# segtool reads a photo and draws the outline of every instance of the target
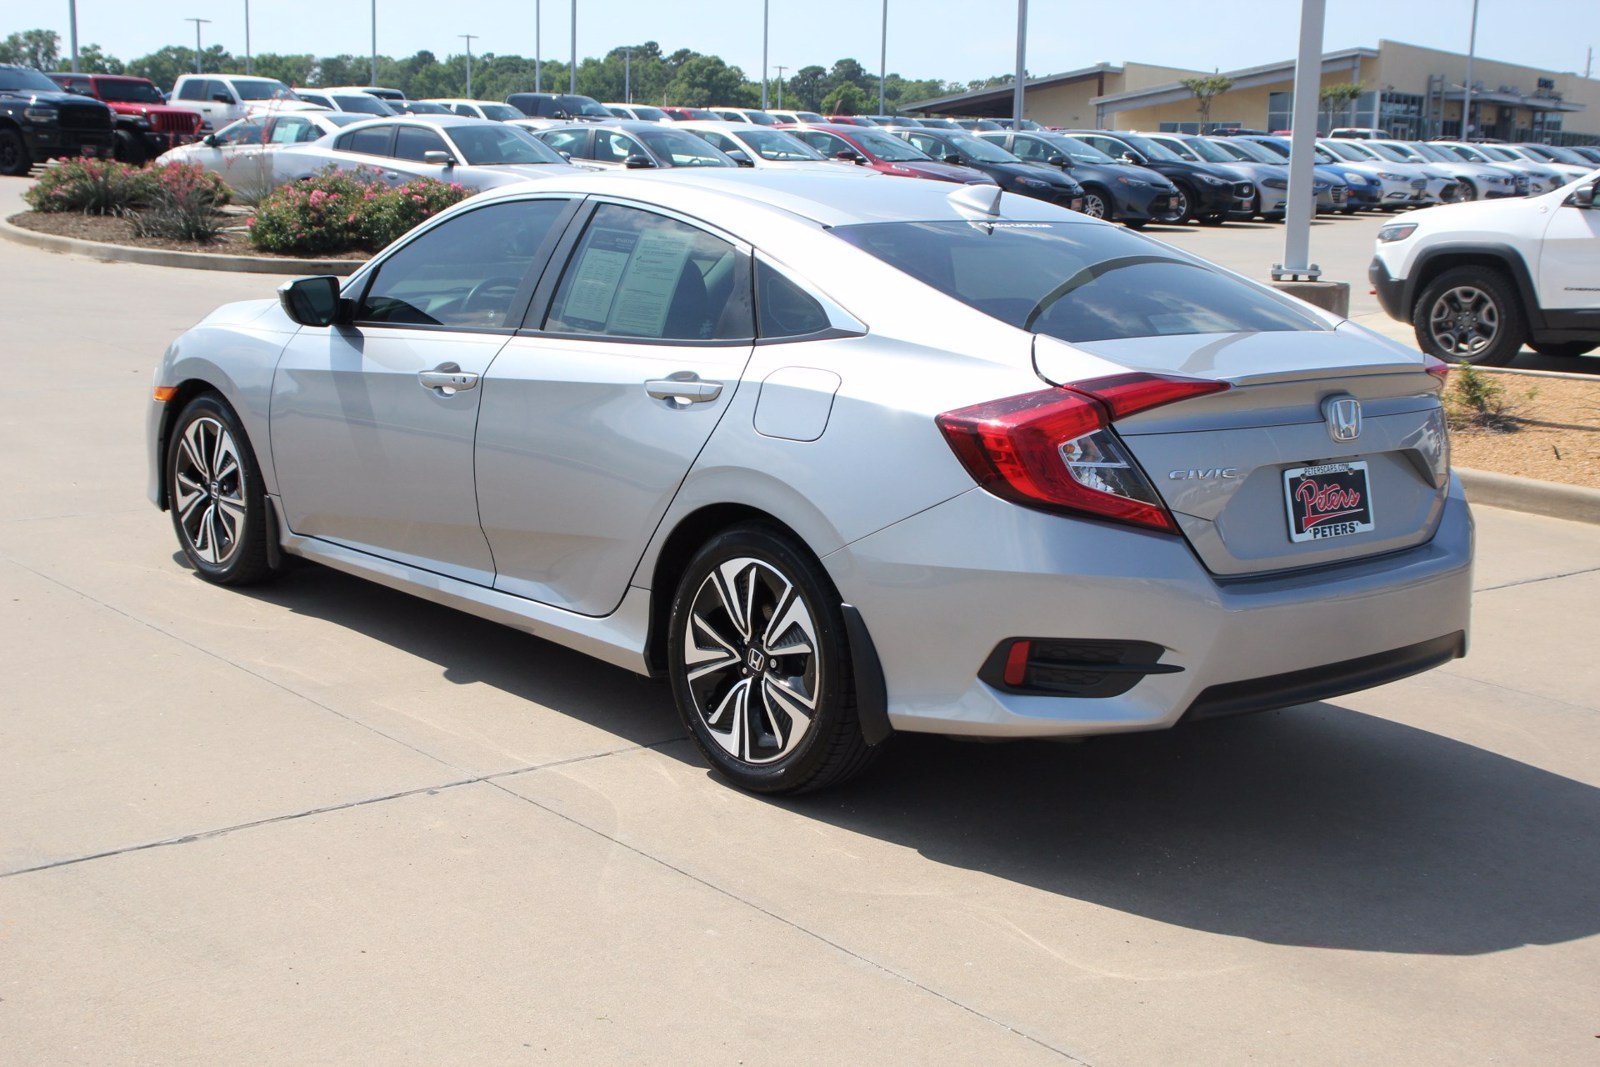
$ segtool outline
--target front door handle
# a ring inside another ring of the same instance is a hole
[[[435,391],[438,395],[445,396],[453,395],[457,392],[476,388],[481,377],[475,373],[463,372],[457,363],[446,362],[433,369],[419,372],[417,376],[419,383],[425,388]]]
[[[722,382],[702,380],[692,372],[679,372],[664,379],[653,379],[645,382],[646,391],[652,398],[671,401],[681,406],[712,401],[718,398],[722,389]]]

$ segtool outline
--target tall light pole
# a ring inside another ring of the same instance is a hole
[[[1467,140],[1471,134],[1471,106],[1473,90],[1473,67],[1475,48],[1476,25],[1478,12],[1478,0],[1473,0],[1471,22],[1469,34],[1469,49],[1467,57],[1462,116],[1460,135],[1462,140]]]
[[[879,100],[878,115],[887,115],[885,101],[886,55],[888,8],[888,0],[883,0],[882,7],[882,19],[880,45],[880,63]]]
[[[80,72],[79,58],[78,31],[76,12],[76,0],[69,0],[70,39],[71,53],[71,70],[74,74]]]
[[[571,21],[570,36],[571,50],[571,63],[569,73],[569,93],[576,96],[576,77],[578,64],[576,34],[577,20],[577,0],[572,0],[571,7]]]
[[[1310,227],[1315,211],[1315,194],[1313,188],[1314,145],[1322,72],[1322,46],[1326,0],[1302,0],[1299,45],[1294,81],[1291,128],[1291,148],[1288,172],[1289,192],[1285,223],[1285,261],[1272,267],[1271,276],[1274,281],[1306,279],[1317,281],[1321,274],[1320,267],[1309,262]]]
[[[472,92],[472,61],[471,42],[480,35],[466,34],[457,35],[466,41],[466,99],[474,99]]]
[[[1015,129],[1020,130],[1024,112],[1024,91],[1026,40],[1027,0],[1019,0],[1018,7],[1016,65],[1013,108],[1014,112]]]
[[[535,92],[542,92],[542,43],[541,10],[542,4],[541,0],[535,0]]]
[[[625,85],[624,102],[628,104],[632,104],[631,89],[631,48],[624,48],[625,70]]]
[[[788,68],[783,65],[775,65],[778,72],[777,89],[777,107],[782,110],[783,104],[784,73]]]
[[[201,24],[209,24],[212,20],[192,17],[184,20],[194,22],[196,43],[195,50],[195,73],[203,73],[201,58],[202,53],[201,36]]]
[[[768,107],[768,90],[769,84],[768,67],[769,24],[770,0],[763,0],[762,70],[761,95],[761,109],[765,111]]]
[[[250,9],[249,0],[244,0],[244,16],[245,66],[247,75],[253,73],[253,63],[250,36]]]
[[[377,0],[371,0],[371,25],[370,58],[370,77],[372,85],[377,85],[378,81],[377,48]]]

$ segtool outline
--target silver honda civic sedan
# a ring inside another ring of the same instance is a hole
[[[151,501],[169,511],[183,554],[204,579],[235,586],[271,578],[286,556],[300,556],[667,679],[684,723],[712,766],[743,788],[774,793],[823,787],[861,771],[895,731],[1010,738],[1071,737],[1141,730],[1318,700],[1417,673],[1465,653],[1472,563],[1472,519],[1449,462],[1439,363],[1162,243],[1067,210],[986,188],[733,169],[556,178],[478,195],[418,228],[346,279],[292,281],[277,299],[225,305],[179,338],[157,368],[148,421]]]

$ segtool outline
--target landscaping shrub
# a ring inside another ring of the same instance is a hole
[[[336,254],[356,250],[377,251],[418,224],[469,195],[463,187],[422,178],[393,189],[386,188],[368,173],[328,171],[311,179],[282,186],[259,202],[250,230],[252,245],[264,251],[305,256]]]
[[[76,212],[94,215],[127,215],[149,204],[155,193],[156,178],[151,170],[116,162],[87,159],[68,159],[46,169],[37,182],[23,194],[30,208],[39,212]]]
[[[1449,377],[1450,383],[1443,398],[1448,423],[1452,429],[1479,429],[1510,433],[1520,428],[1515,403],[1507,397],[1504,387],[1489,374],[1484,373],[1467,364],[1451,367]]]
[[[153,192],[147,206],[134,216],[135,231],[143,236],[204,243],[215,239],[221,228],[220,208],[228,203],[230,196],[228,188],[221,178],[196,164],[175,163],[152,169],[155,175]]]

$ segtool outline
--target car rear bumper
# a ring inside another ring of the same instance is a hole
[[[900,730],[1001,737],[1079,736],[1166,728],[1185,718],[1277,707],[1367,687],[1436,665],[1463,652],[1469,623],[1473,543],[1472,520],[1458,482],[1453,481],[1441,524],[1432,541],[1402,552],[1303,571],[1231,581],[1213,579],[1181,538],[1023,509],[976,489],[832,553],[823,560],[845,600],[859,609],[884,667],[891,723]],[[1150,642],[1162,647],[1159,664],[1181,670],[1146,675],[1124,693],[1106,697],[1039,695],[1002,691],[977,676],[1003,641],[1021,638]]]

